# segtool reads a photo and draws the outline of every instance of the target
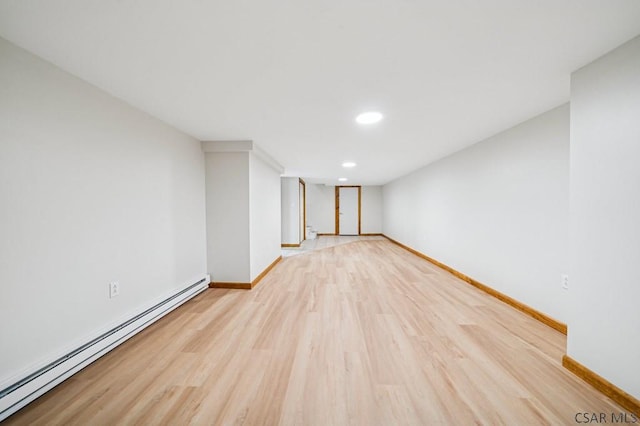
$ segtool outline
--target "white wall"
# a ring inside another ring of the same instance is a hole
[[[560,276],[568,269],[569,106],[563,105],[384,186],[383,232],[388,236],[442,262],[483,283],[563,322],[567,320],[567,292],[562,290]]]
[[[212,280],[216,282],[250,282],[250,277],[250,223],[249,208],[250,204],[249,185],[249,152],[206,152],[207,250],[207,268]]]
[[[380,186],[362,186],[361,191],[361,233],[364,234],[373,233],[377,234],[382,233],[382,212],[383,208],[382,187]]]
[[[0,384],[6,384],[34,366],[47,362],[122,321],[149,304],[201,279],[206,271],[205,241],[204,158],[198,142],[0,38],[0,213]],[[120,281],[121,293],[118,298],[108,299],[109,281]]]
[[[206,157],[207,230],[208,268],[213,282],[242,283],[250,282],[280,256],[281,222],[281,209],[280,166],[276,163],[250,141],[224,142],[209,141],[201,143]]]
[[[295,177],[281,177],[281,244],[299,244],[301,240],[300,236],[299,215],[299,178]]]
[[[571,151],[570,306],[568,345],[568,355],[637,398],[640,398],[640,312],[638,305],[640,298],[640,195],[638,188],[640,178],[640,36],[573,74],[571,80]]]
[[[280,247],[281,229],[281,202],[280,173],[273,168],[252,152],[250,158],[250,263],[250,282],[254,279],[281,255]]]
[[[310,226],[319,233],[333,234],[335,231],[335,187],[309,183],[307,181],[306,188],[307,220],[307,225]]]

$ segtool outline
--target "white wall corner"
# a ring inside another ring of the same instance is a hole
[[[256,145],[252,140],[228,140],[226,141],[202,141],[201,144],[203,152],[252,152],[264,162],[280,174],[284,174],[284,167],[268,153],[264,150]]]
[[[203,152],[245,152],[253,150],[253,141],[249,140],[229,140],[225,141],[202,141],[201,144]]]
[[[254,143],[252,152],[266,164],[268,165],[281,175],[284,173],[284,167],[280,164],[272,157],[265,151]]]

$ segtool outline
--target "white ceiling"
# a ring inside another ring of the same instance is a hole
[[[353,184],[382,184],[569,100],[570,73],[640,33],[640,1],[636,0],[254,0],[14,0],[0,0],[0,35],[131,104],[201,140],[252,140],[284,166],[288,175],[333,184],[343,175]],[[386,116],[381,123],[364,129],[353,121],[358,112],[377,109]],[[357,168],[345,171],[340,164],[347,159],[359,163]]]

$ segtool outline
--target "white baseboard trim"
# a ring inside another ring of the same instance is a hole
[[[107,331],[98,335],[77,348],[62,356],[25,375],[20,379],[0,389],[0,422],[8,417],[94,361],[110,351],[165,315],[208,288],[210,279],[207,275],[197,282],[178,292]]]

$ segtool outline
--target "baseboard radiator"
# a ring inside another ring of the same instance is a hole
[[[208,288],[210,279],[205,277],[146,310],[73,350],[0,390],[0,422],[94,361],[102,356],[182,304]]]

